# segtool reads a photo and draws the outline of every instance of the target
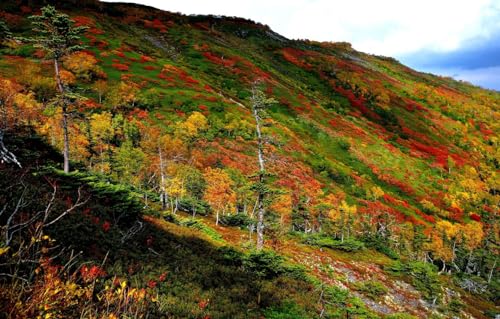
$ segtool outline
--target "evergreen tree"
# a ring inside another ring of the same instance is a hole
[[[36,34],[36,37],[20,39],[34,44],[34,46],[47,52],[47,58],[53,59],[57,88],[59,94],[55,103],[61,107],[63,116],[62,123],[64,138],[64,172],[69,173],[69,144],[68,121],[69,116],[68,107],[71,102],[75,97],[61,79],[60,72],[60,61],[66,56],[76,51],[80,51],[85,48],[80,44],[80,37],[87,27],[74,27],[74,21],[70,19],[68,15],[59,12],[52,6],[48,5],[41,9],[41,15],[29,16],[33,26],[33,30]]]
[[[11,33],[8,27],[4,21],[0,20],[0,44],[2,43],[4,39],[7,39],[11,37]]]

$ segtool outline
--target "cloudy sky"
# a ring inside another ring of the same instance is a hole
[[[452,76],[484,87],[500,90],[500,0],[316,0],[249,0],[245,1],[227,0],[147,0],[124,1],[119,2],[133,2],[145,4],[165,10],[187,14],[210,14],[245,17],[268,25],[275,31],[291,39],[311,39],[321,41],[346,41],[352,43],[354,48],[365,52],[395,57],[404,63],[418,70]]]

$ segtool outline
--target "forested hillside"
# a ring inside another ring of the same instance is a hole
[[[499,172],[500,93],[413,70],[390,58],[357,52],[347,43],[288,40],[268,27],[242,18],[211,16],[186,16],[130,4],[108,4],[95,1],[46,1],[8,0],[0,4],[0,318],[494,318],[499,315]]]

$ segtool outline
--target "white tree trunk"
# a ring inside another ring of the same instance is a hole
[[[68,119],[68,115],[66,102],[65,95],[64,97],[65,92],[63,84],[60,75],[58,58],[54,58],[54,66],[56,78],[57,87],[61,95],[62,105],[62,110],[63,116],[62,123],[64,143],[63,153],[64,159],[64,165],[63,163],[65,173],[69,173],[70,168],[69,163],[69,142]]]

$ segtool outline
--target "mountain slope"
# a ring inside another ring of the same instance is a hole
[[[258,165],[254,121],[251,111],[251,89],[256,85],[276,102],[269,106],[264,129],[266,140],[265,155],[269,184],[266,220],[266,246],[304,266],[314,278],[324,284],[348,289],[373,312],[381,315],[402,312],[428,318],[429,313],[481,317],[494,313],[497,289],[499,157],[498,146],[500,94],[464,83],[411,70],[393,59],[357,52],[347,43],[324,43],[289,40],[273,32],[269,27],[239,18],[204,16],[183,16],[137,5],[89,3],[55,2],[57,8],[67,13],[77,24],[89,27],[82,40],[88,49],[63,60],[64,81],[71,90],[86,98],[74,106],[70,128],[71,158],[75,167],[106,177],[108,182],[123,184],[142,197],[145,205],[184,226],[173,213],[203,215],[200,227],[216,237],[221,236],[225,244],[245,250],[253,247],[252,233],[244,228],[254,223],[256,192],[254,185]],[[18,127],[28,125],[57,149],[62,149],[61,114],[49,102],[55,95],[52,64],[44,59],[45,53],[19,41],[3,41],[0,63],[1,96],[6,115],[3,129],[15,136]],[[40,9],[29,1],[8,1],[0,5],[0,15],[16,36],[32,34],[27,17]],[[315,304],[294,300],[312,317],[318,316],[325,304],[322,299]],[[169,196],[168,208],[163,210],[157,198],[163,189]],[[225,197],[209,190],[223,187],[224,180],[229,186]],[[267,308],[247,303],[234,308]],[[219,212],[225,226],[213,225]],[[218,307],[210,315],[223,318]],[[331,310],[329,317],[344,315]]]

